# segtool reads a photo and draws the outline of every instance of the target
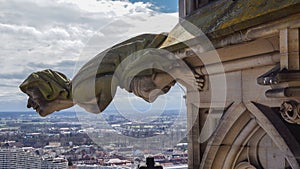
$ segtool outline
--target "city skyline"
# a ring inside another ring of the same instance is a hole
[[[152,122],[138,123],[130,123],[118,113],[105,113],[106,120],[102,120],[91,115],[78,118],[77,114],[73,112],[56,114],[42,118],[33,112],[0,113],[0,157],[0,166],[9,166],[13,161],[15,165],[29,166],[34,164],[23,160],[29,157],[36,162],[35,167],[22,167],[25,168],[46,168],[42,166],[54,167],[51,165],[62,165],[66,167],[66,163],[73,164],[79,168],[86,168],[86,165],[101,167],[119,165],[127,164],[128,167],[133,166],[137,159],[144,161],[147,156],[151,155],[155,157],[155,160],[165,166],[179,165],[186,169],[187,158],[186,127],[184,118],[180,117],[177,109],[173,111],[166,111],[160,116],[152,117]],[[111,127],[105,127],[105,123],[109,123]],[[177,125],[179,127],[172,127]]]

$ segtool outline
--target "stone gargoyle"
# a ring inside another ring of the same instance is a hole
[[[57,111],[71,107],[76,104],[88,111],[94,113],[100,113],[110,104],[115,94],[117,87],[123,88],[129,92],[133,92],[137,96],[142,98],[148,102],[153,102],[158,96],[168,92],[173,85],[178,82],[188,88],[195,86],[198,90],[202,90],[204,85],[204,78],[190,69],[180,58],[176,58],[175,55],[160,48],[161,44],[166,40],[167,35],[163,33],[161,34],[144,34],[130,39],[114,46],[98,54],[84,65],[74,77],[71,81],[63,74],[49,69],[32,73],[24,81],[20,86],[21,91],[25,93],[29,96],[28,100],[27,107],[35,109],[41,116],[45,116]]]

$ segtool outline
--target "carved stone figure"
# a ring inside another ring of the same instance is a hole
[[[97,55],[82,67],[72,80],[68,80],[66,76],[61,73],[49,69],[33,73],[20,85],[20,89],[29,96],[27,107],[35,109],[41,116],[45,116],[54,112],[71,107],[76,104],[82,107],[87,111],[94,113],[102,112],[109,104],[112,100],[118,86],[142,98],[148,102],[153,102],[158,96],[168,92],[173,85],[178,82],[189,88],[196,86],[197,89],[202,90],[204,84],[204,80],[202,76],[190,70],[181,59],[175,58],[175,56],[164,50],[157,50],[168,36],[165,34],[143,34],[116,45]]]

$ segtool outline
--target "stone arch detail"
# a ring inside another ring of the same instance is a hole
[[[232,105],[222,117],[218,126],[214,133],[207,144],[207,146],[202,158],[202,162],[200,166],[201,169],[211,168],[214,169],[251,169],[255,168],[259,169],[268,168],[299,168],[295,155],[290,149],[288,145],[269,120],[255,105],[253,102],[246,105],[243,103]]]

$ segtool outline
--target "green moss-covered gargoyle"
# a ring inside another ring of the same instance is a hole
[[[86,63],[79,71],[71,81],[62,73],[48,69],[30,74],[20,86],[21,91],[29,95],[27,107],[35,109],[41,116],[45,116],[54,112],[71,107],[76,104],[88,111],[94,113],[100,113],[110,104],[115,94],[117,87],[123,88],[129,92],[133,92],[137,96],[142,98],[148,102],[152,102],[160,95],[168,92],[171,87],[177,82],[181,83],[186,87],[198,86],[196,88],[201,90],[203,88],[204,80],[200,75],[190,70],[182,60],[177,58],[171,53],[159,48],[168,36],[165,34],[143,34],[116,45],[102,52]]]

